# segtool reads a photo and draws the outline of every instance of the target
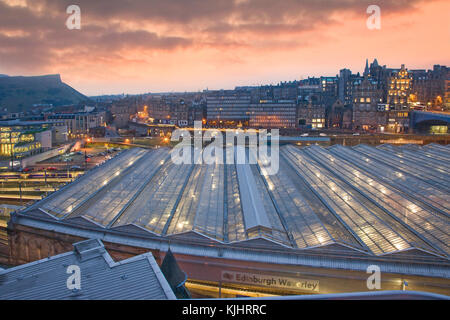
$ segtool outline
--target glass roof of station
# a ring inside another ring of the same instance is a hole
[[[335,155],[340,156],[337,150],[342,151],[346,147],[334,146],[330,148],[331,152],[318,148],[314,148],[315,153],[321,152],[323,155],[332,153],[328,157],[328,161],[322,161],[321,163],[332,168],[333,172],[344,179],[361,193],[368,200],[378,204],[393,217],[409,228],[413,229],[415,234],[419,236],[424,241],[448,255],[450,251],[449,221],[448,217],[440,213],[434,212],[426,208],[416,199],[414,201],[415,194],[408,197],[394,188],[383,182],[381,178],[375,178],[364,171],[356,169],[348,162],[332,156]],[[383,221],[387,222],[385,218]]]
[[[105,226],[109,225],[116,217],[120,216],[121,212],[132,199],[138,194],[140,190],[153,176],[158,170],[168,159],[167,152],[160,149],[153,152],[147,153],[136,161],[134,169],[127,174],[125,172],[115,171],[116,178],[110,181],[106,184],[91,198],[78,208],[71,213],[68,218],[82,215],[92,220]],[[123,178],[119,177],[121,174],[125,174]]]
[[[224,210],[225,206],[224,201],[224,174],[223,165],[214,164],[212,165],[199,165],[195,166],[184,191],[183,195],[168,229],[168,234],[174,234],[186,232],[193,230],[223,242],[224,238]],[[208,214],[215,211],[216,215]]]
[[[427,151],[434,150],[436,151],[445,153],[448,156],[450,156],[450,147],[446,145],[446,146],[433,143],[432,143],[423,147],[423,150]]]
[[[370,158],[351,149],[338,146],[336,146],[331,149],[331,153],[334,153],[344,160],[351,163],[350,166],[356,172],[361,170],[376,179],[379,179],[385,183],[407,194],[415,193],[415,197],[419,199],[424,203],[434,207],[436,210],[441,212],[448,217],[450,213],[450,209],[447,204],[450,203],[450,194],[435,188],[430,184],[415,177],[407,173],[406,174],[396,168],[388,166],[381,162],[371,160]]]
[[[156,175],[152,179],[151,183],[148,183],[142,191],[133,202],[122,214],[113,225],[113,227],[131,224],[135,224],[157,234],[162,235],[166,234],[165,227],[171,222],[169,221],[176,209],[176,204],[179,200],[185,184],[194,168],[194,165],[177,165],[169,161],[163,165]]]
[[[408,150],[394,147],[390,146],[388,147],[383,145],[383,146],[376,147],[387,151],[398,156],[400,158],[415,162],[431,171],[436,171],[436,174],[440,175],[446,178],[448,178],[450,174],[450,166],[447,156],[446,160],[439,160],[430,155],[420,151],[412,152]]]
[[[49,197],[40,202],[41,208],[58,217],[65,217],[74,211],[94,194],[110,181],[116,177],[117,172],[121,172],[131,166],[132,164],[146,153],[143,149],[130,149],[132,150],[122,152],[112,160],[107,162],[103,165],[94,169],[87,175],[72,183],[69,188],[64,188],[64,192],[55,193],[52,197]]]
[[[353,148],[355,150],[371,159],[372,159],[396,169],[403,173],[409,174],[424,181],[439,189],[445,189],[447,196],[450,189],[450,176],[446,180],[445,175],[436,173],[435,171],[430,170],[414,161],[399,157],[395,154],[385,152],[379,149],[370,147],[366,145],[360,145]]]
[[[310,158],[304,155],[304,151],[298,149],[294,147],[288,147],[288,150],[282,150],[291,153],[287,156],[293,161],[300,164],[296,167],[302,176],[306,178],[330,209],[330,210],[336,214],[364,245],[372,252],[378,255],[402,250],[410,248],[409,244],[405,241],[401,235],[397,234],[390,228],[388,224],[380,219],[369,210],[362,202],[347,191],[344,185],[337,180],[333,178],[325,168],[321,167]]]
[[[446,175],[449,170],[450,149],[440,146],[400,148],[383,145],[377,148],[361,145],[351,148],[339,146],[324,148],[317,146],[302,148],[289,145],[280,147],[278,174],[268,175],[262,164],[269,160],[261,156],[257,164],[176,164],[172,162],[169,149],[165,148],[147,150],[136,148],[124,152],[36,204],[33,208],[39,208],[68,223],[74,218],[81,217],[96,223],[96,227],[113,228],[135,225],[155,236],[170,236],[185,237],[186,241],[194,239],[190,234],[194,232],[219,243],[235,244],[257,238],[267,239],[281,248],[310,249],[330,246],[378,256],[414,249],[448,259],[450,254],[449,203],[450,180]],[[447,164],[435,158],[430,161],[428,156],[436,153],[447,160]]]

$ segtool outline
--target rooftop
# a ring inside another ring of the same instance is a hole
[[[45,121],[25,121],[17,119],[13,119],[15,120],[8,120],[0,121],[0,127],[7,126],[39,126],[47,124],[53,124],[53,122]]]
[[[102,242],[96,239],[92,239],[73,244],[73,251],[5,270],[0,269],[0,300],[26,300],[30,299],[49,300],[59,300],[70,299],[83,300],[87,299],[91,300],[165,299],[175,299],[175,296],[159,268],[151,253],[144,254],[115,263],[105,249]],[[67,271],[68,267],[74,265],[79,267],[81,276],[80,289],[68,289],[67,283],[71,273]]]
[[[265,175],[260,163],[254,165],[216,164],[176,165],[171,161],[169,149],[163,148],[147,150],[137,148],[126,151],[17,215],[15,222],[56,230],[54,225],[60,226],[61,232],[72,232],[82,235],[74,229],[110,231],[110,234],[154,239],[157,246],[163,241],[181,242],[183,246],[218,248],[233,249],[233,258],[238,250],[253,250],[258,259],[271,260],[275,255],[296,254],[329,257],[328,263],[333,266],[338,259],[343,259],[342,268],[363,268],[343,258],[350,257],[365,260],[373,258],[390,263],[402,263],[406,268],[404,272],[429,274],[431,266],[436,266],[436,274],[450,279],[449,259],[450,249],[449,215],[450,211],[450,148],[438,145],[393,147],[386,145],[375,147],[360,145],[352,148],[338,145],[327,148],[316,146],[301,148],[289,145],[280,147],[280,169],[276,175]],[[412,270],[411,264],[424,264],[424,269]]]

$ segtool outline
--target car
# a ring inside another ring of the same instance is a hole
[[[46,170],[49,171],[56,171],[59,170],[55,167],[47,167]]]
[[[72,171],[84,170],[79,166],[75,165],[73,166],[71,166],[70,169]]]
[[[30,172],[34,171],[34,168],[27,167],[23,169],[23,172]]]
[[[302,137],[305,137],[310,135],[307,133],[301,134]]]
[[[360,133],[353,133],[353,136],[360,136]]]

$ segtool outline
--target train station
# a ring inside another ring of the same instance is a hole
[[[231,297],[356,292],[367,291],[368,266],[377,265],[381,271],[381,290],[415,290],[449,295],[450,291],[449,238],[449,223],[450,151],[448,147],[431,144],[423,147],[408,145],[396,147],[385,145],[374,147],[363,145],[348,147],[337,145],[327,148],[316,146],[301,148],[288,144],[280,148],[280,166],[277,175],[265,175],[260,164],[173,164],[168,148],[143,149],[138,148],[122,151],[115,157],[22,211],[12,214],[7,228],[10,251],[8,265],[22,264],[72,250],[72,243],[88,239],[100,239],[112,257],[117,261],[150,251],[159,265],[170,248],[187,277],[186,286],[194,297]]]

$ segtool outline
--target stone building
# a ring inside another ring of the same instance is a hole
[[[445,106],[445,96],[449,94],[447,85],[446,87],[446,82],[450,81],[450,68],[445,66],[435,65],[432,70],[412,70],[411,72],[413,80],[412,82],[411,95],[412,100],[418,104],[424,106],[428,109],[440,109]]]
[[[410,96],[412,88],[412,74],[402,65],[400,71],[394,71],[389,78],[388,83],[388,88],[387,103],[389,111],[388,114],[387,126],[386,128],[388,132],[401,133],[409,131],[410,115]]]
[[[366,131],[375,132],[384,130],[384,126],[386,125],[386,110],[382,110],[377,106],[383,102],[383,90],[379,87],[379,82],[370,78],[368,74],[365,74],[364,79],[356,88],[353,99],[353,129],[359,131]]]

